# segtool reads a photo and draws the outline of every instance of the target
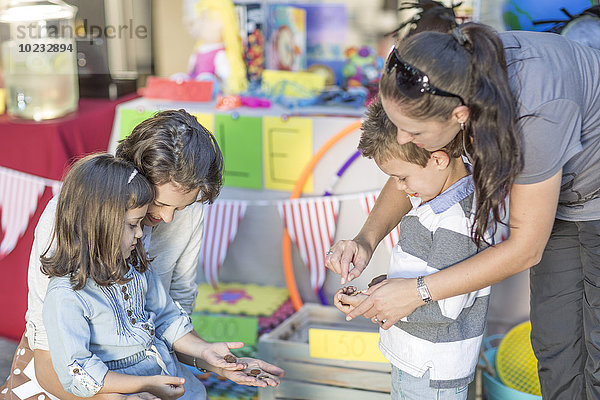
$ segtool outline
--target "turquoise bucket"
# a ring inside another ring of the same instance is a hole
[[[493,377],[484,370],[482,374],[483,378],[483,386],[488,400],[542,400],[541,396],[534,395],[515,390],[504,385],[497,377]],[[486,357],[493,366],[495,371],[495,360],[497,348],[492,348],[484,352]]]

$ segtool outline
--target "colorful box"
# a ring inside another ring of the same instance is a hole
[[[268,18],[267,59],[266,67],[269,69],[295,71],[300,71],[306,69],[306,37],[307,33],[306,28],[306,11],[303,9],[286,5],[268,5]]]
[[[235,9],[238,17],[244,54],[244,59],[247,69],[247,77],[250,82],[260,81],[262,73],[265,68],[265,50],[266,32],[265,9],[262,3],[244,3],[235,5]]]

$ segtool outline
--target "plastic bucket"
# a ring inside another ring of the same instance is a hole
[[[488,400],[542,400],[541,396],[534,395],[515,390],[506,386],[496,377],[492,377],[484,370],[482,374],[483,378],[483,386]],[[486,356],[495,369],[495,360],[497,348],[492,348],[484,352]]]

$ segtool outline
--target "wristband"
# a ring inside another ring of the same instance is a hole
[[[417,290],[420,296],[425,303],[429,303],[432,302],[432,299],[428,288],[424,281],[424,277],[420,275],[417,279]]]

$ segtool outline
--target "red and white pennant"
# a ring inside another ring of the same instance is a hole
[[[42,195],[46,186],[55,187],[59,186],[60,182],[39,177],[7,168],[0,167],[0,196],[1,226],[3,237],[0,243],[0,259],[10,253],[15,247],[18,241],[27,229],[31,217],[36,211],[39,199]]]
[[[307,266],[310,273],[311,287],[316,291],[323,286],[326,273],[325,264],[325,253],[331,247],[336,227],[336,222],[339,209],[339,199],[323,197],[322,198],[296,199],[280,203],[278,207],[291,238],[299,250],[301,257]]]
[[[379,192],[369,192],[361,195],[361,204],[364,211],[369,215],[374,205],[379,194]],[[398,243],[399,239],[399,226],[396,226],[384,239],[386,246],[390,252],[393,250],[394,246]]]
[[[205,205],[204,224],[204,232],[200,254],[206,280],[215,288],[218,286],[218,273],[227,253],[228,247],[235,237],[240,222],[244,215],[247,205],[245,201],[239,201],[221,200],[209,205]]]

